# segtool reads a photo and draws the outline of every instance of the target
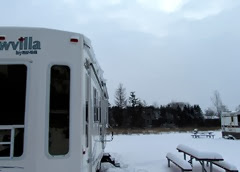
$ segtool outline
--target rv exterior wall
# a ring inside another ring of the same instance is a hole
[[[240,117],[239,112],[226,112],[228,113],[224,113],[221,118],[222,132],[223,137],[226,136],[231,135],[238,139],[240,139],[240,127],[239,123],[240,119],[239,119]]]
[[[103,144],[100,131],[105,131],[105,127],[107,111],[108,99],[103,97],[107,90],[100,87],[98,80],[103,80],[101,72],[96,76],[91,68],[85,68],[86,58],[91,64],[95,57],[89,40],[81,34],[55,30],[38,28],[24,28],[0,27],[0,33],[6,36],[5,40],[0,42],[0,65],[5,65],[22,64],[26,66],[27,75],[26,84],[26,100],[25,111],[24,134],[24,147],[22,156],[11,159],[4,157],[0,157],[1,166],[13,166],[20,167],[17,172],[51,172],[55,171],[62,172],[73,172],[77,171],[88,172],[93,172],[98,168],[103,152]],[[94,88],[97,93],[96,106],[99,114],[101,114],[101,121],[97,120],[95,122],[93,117],[94,99]],[[69,100],[67,101],[68,105],[65,109],[57,109],[58,105],[65,102],[64,97],[67,90]],[[57,99],[51,99],[52,93],[62,89],[64,93]],[[68,75],[62,74],[59,67],[63,67],[68,70]],[[88,102],[88,124],[86,121],[86,102]],[[62,115],[66,123],[58,123]],[[78,39],[78,42],[69,42],[73,37]],[[95,59],[95,68],[101,70]],[[88,128],[88,139],[86,133],[86,125]],[[87,75],[90,83],[86,84]],[[105,103],[100,102],[105,98]],[[88,46],[83,45],[85,41]],[[87,141],[89,141],[89,145],[87,147]],[[6,169],[0,169],[4,172]],[[55,146],[50,144],[56,144]]]

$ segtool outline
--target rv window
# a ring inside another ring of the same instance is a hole
[[[93,92],[94,99],[93,97],[94,101],[94,121],[99,121],[99,117],[98,106],[98,102],[99,104],[98,99],[98,93],[96,89],[94,88],[93,87],[94,92],[93,90],[94,94]]]
[[[240,115],[236,116],[238,117],[238,126],[240,126]]]
[[[102,111],[101,107],[102,105],[100,100],[99,102],[99,121],[101,124],[102,120]]]
[[[13,142],[15,146],[11,148],[9,144],[0,144],[0,157],[18,157],[22,155],[23,151],[23,145],[24,141],[23,137],[24,133],[24,125],[25,111],[26,89],[27,71],[27,67],[22,64],[16,65],[0,65],[0,111],[1,117],[0,124],[2,129],[0,131],[0,142]],[[11,139],[11,132],[14,133],[14,143]],[[14,153],[10,156],[10,150],[13,149]]]
[[[69,111],[70,103],[70,68],[67,66],[59,65],[55,65],[51,67],[50,84],[50,105],[49,112],[50,110],[49,117],[49,153],[52,155],[64,155],[68,153],[69,149],[69,127],[70,109]]]
[[[89,119],[89,112],[88,114],[89,109],[88,100],[89,102],[88,98],[89,94],[89,77],[90,76],[86,75],[85,90],[85,97],[86,101],[84,102],[86,103],[85,107],[86,105],[85,110],[85,123],[86,121],[85,128],[85,140],[86,146],[87,148],[89,144],[88,141],[88,135],[89,137],[88,129],[89,125],[88,127]]]

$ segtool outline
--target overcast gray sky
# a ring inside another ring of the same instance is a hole
[[[240,0],[8,0],[1,2],[1,26],[28,26],[52,28],[82,33],[91,39],[95,52],[97,58],[104,71],[104,75],[107,81],[111,105],[114,104],[114,98],[115,90],[121,82],[126,89],[128,96],[130,91],[135,91],[137,97],[146,101],[149,106],[155,102],[160,105],[164,105],[172,101],[180,101],[187,102],[191,104],[199,104],[203,110],[213,105],[210,98],[213,94],[214,90],[218,90],[221,96],[223,103],[228,106],[230,110],[234,110],[240,103],[240,27]]]

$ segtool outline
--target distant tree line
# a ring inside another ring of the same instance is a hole
[[[220,126],[220,118],[210,120],[205,118],[203,113],[199,105],[190,105],[189,103],[181,102],[172,102],[166,105],[159,106],[153,105],[148,106],[145,101],[141,101],[136,95],[135,92],[131,92],[129,97],[127,98],[125,89],[122,84],[120,84],[115,93],[115,106],[109,107],[109,122],[112,127],[125,128],[137,128],[160,127],[205,127],[203,126],[209,127],[213,127]],[[219,109],[218,113],[221,111]]]
[[[119,108],[118,106],[114,106],[109,108],[109,113],[110,125],[114,127],[125,128],[138,128],[159,127],[165,127],[169,128],[178,127],[213,127],[220,126],[220,122],[219,118],[217,119],[205,119],[202,112],[201,108],[197,105],[190,105],[186,103],[178,102],[174,102],[164,106],[157,107],[151,106],[143,106],[140,104],[136,106],[127,106],[124,108]]]

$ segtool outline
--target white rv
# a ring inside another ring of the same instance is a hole
[[[232,138],[240,139],[240,111],[236,112],[224,112],[221,117],[221,121],[222,133],[223,137]]]
[[[0,27],[0,113],[1,117],[0,122],[0,172],[90,172],[97,171],[100,167],[100,163],[105,145],[106,128],[108,120],[108,95],[106,87],[106,83],[103,77],[103,72],[95,58],[90,41],[83,34],[48,29],[38,28]]]

